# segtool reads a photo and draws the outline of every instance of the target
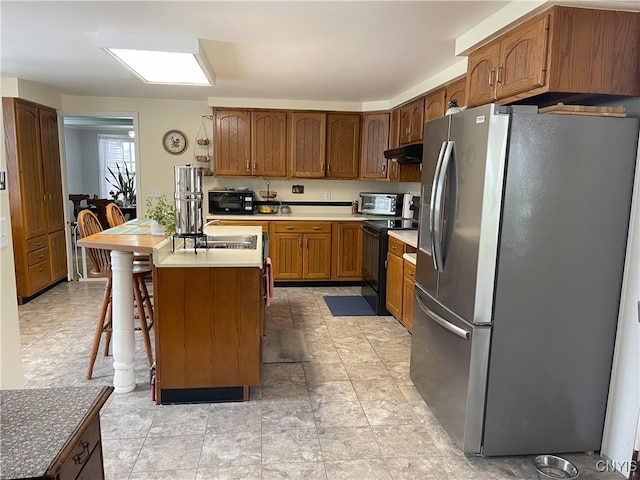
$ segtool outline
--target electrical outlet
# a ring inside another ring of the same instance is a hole
[[[148,196],[156,198],[161,196],[162,193],[161,188],[157,187],[152,187],[148,189]]]
[[[331,192],[329,191],[325,191],[324,194],[324,200],[331,200]]]

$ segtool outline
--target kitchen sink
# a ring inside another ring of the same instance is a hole
[[[197,246],[204,248],[214,248],[237,249],[257,249],[257,235],[206,235],[206,245],[204,241]]]

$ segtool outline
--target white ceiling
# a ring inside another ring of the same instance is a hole
[[[504,1],[286,1],[282,2],[262,1],[109,1],[46,1],[42,2],[1,0],[0,4],[1,40],[0,75],[48,84],[69,95],[204,100],[211,98],[276,99],[335,102],[368,102],[389,100],[460,61],[454,54],[455,39],[508,3]],[[214,87],[146,85],[97,46],[97,32],[190,37],[201,39],[217,79]]]

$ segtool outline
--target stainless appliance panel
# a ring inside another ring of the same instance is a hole
[[[598,450],[601,445],[622,283],[638,134],[637,120],[555,115],[518,115],[513,117],[504,198],[504,208],[495,296],[495,311],[488,387],[484,454],[499,455]]]
[[[485,394],[491,326],[475,326],[466,322],[445,309],[417,285],[415,291],[410,376],[417,389],[454,442],[467,454],[477,454],[481,452]]]
[[[442,263],[438,283],[438,301],[471,323],[482,324],[491,323],[492,295],[497,249],[505,156],[509,119],[508,115],[496,114],[494,104],[452,115],[450,131],[450,142],[446,149],[452,155],[447,165],[447,158],[443,158],[443,167],[435,188],[445,190],[441,196],[442,210],[438,215],[437,205],[433,206],[435,221],[434,242],[441,246]]]
[[[430,221],[430,207],[432,188],[438,159],[442,144],[449,139],[449,124],[451,116],[447,115],[428,122],[429,128],[428,137],[425,136],[423,151],[421,191],[420,199],[419,220],[421,226],[418,241],[418,249],[431,255],[432,246],[430,232],[427,227]],[[429,293],[435,294],[435,291]]]

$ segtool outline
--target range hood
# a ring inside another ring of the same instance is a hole
[[[384,151],[385,158],[405,164],[417,164],[422,162],[423,144],[421,143],[415,143]]]

